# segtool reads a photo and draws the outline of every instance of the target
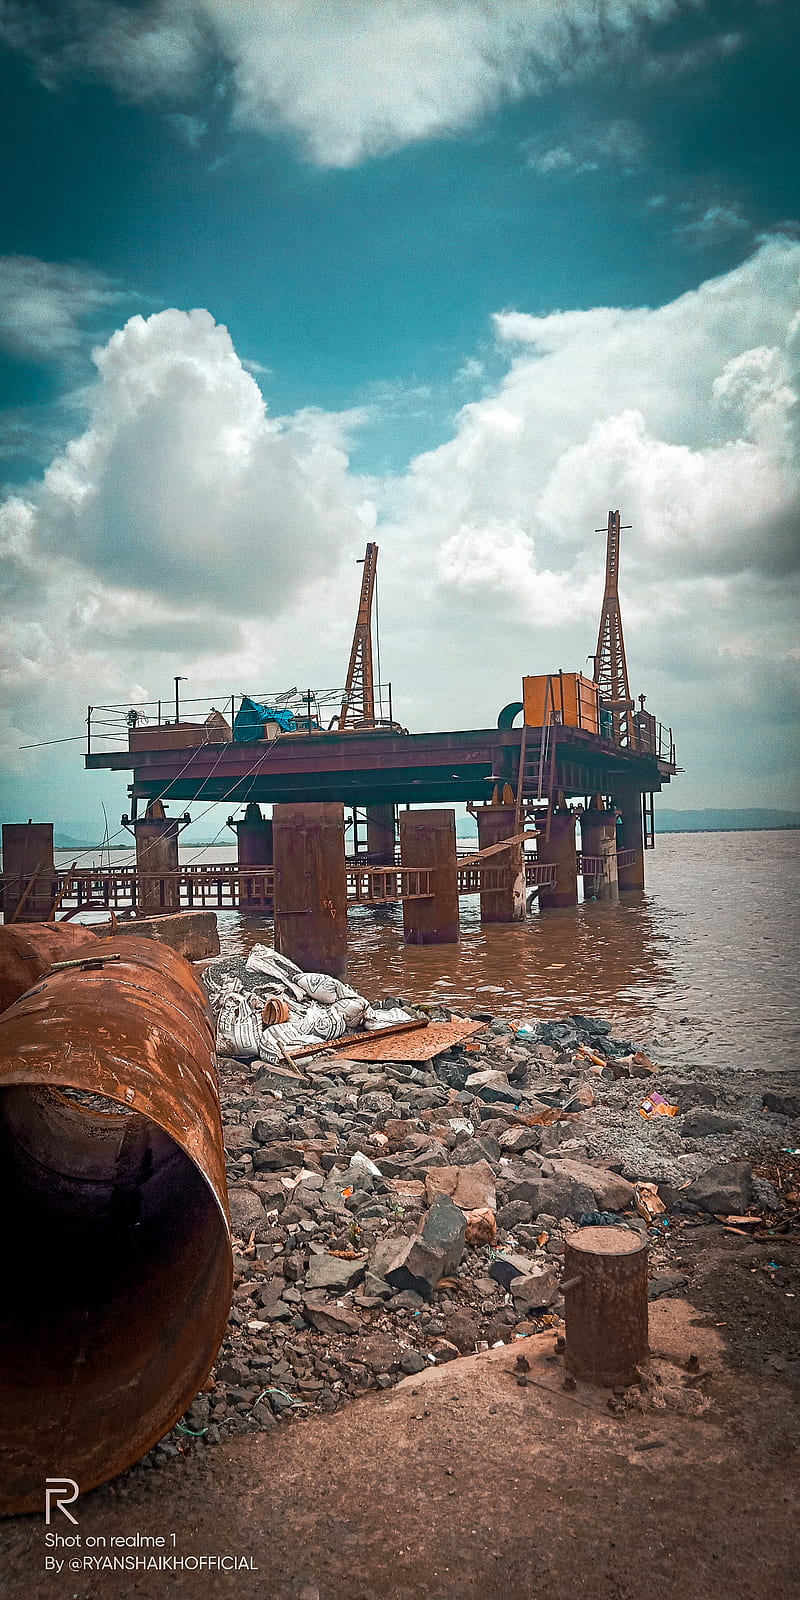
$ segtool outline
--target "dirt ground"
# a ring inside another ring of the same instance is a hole
[[[43,1517],[12,1518],[4,1525],[1,1594],[11,1600],[160,1600],[161,1596],[286,1600],[562,1600],[585,1595],[595,1600],[764,1600],[794,1600],[800,1593],[800,1536],[796,1509],[800,1472],[798,1237],[756,1241],[709,1226],[684,1231],[681,1248],[692,1300],[664,1298],[651,1304],[652,1381],[646,1392],[628,1391],[624,1400],[584,1384],[566,1392],[552,1332],[431,1369],[382,1394],[369,1394],[327,1417],[312,1416],[210,1448],[197,1444],[159,1470],[137,1468],[80,1499],[77,1528],[56,1515],[49,1532],[80,1538],[80,1546],[48,1548]],[[130,1557],[236,1557],[250,1564],[241,1570],[77,1571],[68,1563],[124,1554]],[[112,1550],[111,1536],[164,1538],[160,1553],[133,1543]],[[66,1562],[60,1572],[44,1569],[47,1558]],[[520,1352],[530,1364],[528,1374],[517,1371]]]

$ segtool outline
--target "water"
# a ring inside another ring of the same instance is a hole
[[[610,1019],[616,1034],[653,1047],[660,1062],[692,1062],[736,1071],[750,1066],[800,1071],[797,989],[797,920],[794,893],[800,867],[800,831],[661,835],[646,859],[647,890],[626,896],[616,905],[588,902],[567,911],[532,912],[524,925],[481,927],[476,896],[462,899],[462,936],[460,946],[404,946],[400,906],[374,910],[355,908],[349,915],[349,982],[372,999],[390,995],[487,1011],[512,1022],[559,1017],[578,1010]],[[220,938],[225,953],[245,953],[256,942],[272,942],[270,918],[219,913]],[[234,849],[185,847],[182,860],[233,860]]]

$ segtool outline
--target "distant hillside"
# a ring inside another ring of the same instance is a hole
[[[86,849],[99,848],[99,845],[95,846],[84,840],[79,841],[67,835],[55,831],[54,836],[54,848],[59,849]]]
[[[684,810],[660,808],[656,798],[655,817],[656,833],[702,831],[744,831],[769,830],[800,827],[800,812],[766,809],[712,809]]]

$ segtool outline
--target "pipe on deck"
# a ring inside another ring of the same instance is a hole
[[[63,1475],[87,1491],[135,1462],[174,1425],[203,1386],[224,1335],[231,1299],[232,1265],[223,1144],[212,1030],[203,993],[189,964],[166,946],[121,937],[86,951],[88,965],[49,972],[0,1017],[0,1207],[9,1220],[0,1303],[0,1513],[41,1510],[46,1478]]]

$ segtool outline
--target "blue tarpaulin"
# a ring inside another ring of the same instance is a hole
[[[233,737],[235,742],[254,742],[264,737],[264,727],[267,722],[276,722],[283,732],[295,732],[297,726],[293,712],[285,708],[273,708],[254,701],[249,697],[243,696],[234,722]]]

